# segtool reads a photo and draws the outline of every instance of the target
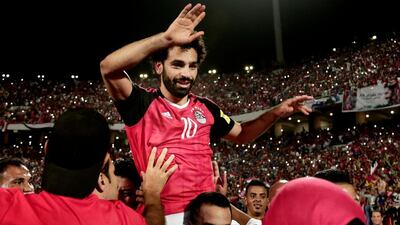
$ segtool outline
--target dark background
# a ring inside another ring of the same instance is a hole
[[[164,31],[188,2],[179,0],[140,1],[136,0],[92,1],[65,0],[48,2],[44,1],[0,1],[0,73],[9,73],[13,76],[36,77],[39,73],[51,78],[66,78],[73,74],[77,74],[82,78],[99,79],[99,63],[108,53],[133,41]],[[366,1],[344,0],[280,0],[285,61],[289,64],[314,55],[324,55],[334,47],[338,48],[351,45],[351,41],[361,42],[376,34],[380,39],[385,35],[399,32],[400,16],[397,0]],[[206,18],[197,29],[206,31],[205,39],[210,53],[202,68],[202,72],[214,67],[220,72],[242,72],[245,64],[254,64],[256,69],[270,69],[274,64],[275,55],[272,13],[272,0],[206,0],[200,2],[206,4]],[[133,73],[150,72],[148,65],[137,68]]]

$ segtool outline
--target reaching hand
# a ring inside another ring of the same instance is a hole
[[[286,117],[296,112],[301,112],[306,115],[310,115],[308,114],[312,112],[312,109],[304,105],[304,101],[311,100],[314,98],[312,96],[302,95],[303,96],[298,96],[288,99],[284,101],[276,107],[276,114],[280,117]]]
[[[144,199],[146,202],[146,196],[151,195],[159,195],[163,189],[170,175],[176,170],[178,166],[175,163],[172,167],[168,169],[174,158],[174,155],[172,155],[164,162],[167,151],[165,147],[162,152],[158,158],[156,163],[154,165],[155,157],[157,149],[158,148],[154,147],[151,152],[148,163],[147,167],[146,172],[141,172],[142,177],[143,181],[141,185],[141,189],[143,192]]]
[[[216,187],[216,192],[223,194],[225,197],[227,194],[228,189],[227,184],[227,176],[226,171],[223,171],[223,174],[221,179],[218,163],[216,161],[212,161],[213,170],[214,174],[213,177],[214,183]]]
[[[200,4],[196,4],[192,9],[192,4],[187,4],[178,16],[164,33],[164,37],[174,45],[180,45],[187,44],[198,38],[203,35],[204,35],[204,31],[195,32],[194,30],[197,25],[202,21],[205,16],[205,5]]]

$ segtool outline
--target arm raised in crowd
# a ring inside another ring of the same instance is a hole
[[[142,177],[143,181],[141,187],[143,193],[145,210],[144,212],[144,216],[148,225],[165,225],[165,217],[160,199],[160,195],[170,175],[176,170],[178,166],[176,164],[170,167],[171,164],[174,158],[174,155],[172,155],[164,162],[167,151],[166,147],[162,151],[156,162],[155,161],[155,157],[157,149],[154,147],[151,152],[148,163],[147,167],[146,172],[141,172]]]
[[[134,67],[153,53],[173,45],[181,45],[189,43],[205,34],[203,31],[197,32],[194,31],[195,27],[201,22],[205,15],[205,6],[200,4],[195,5],[193,8],[191,4],[188,4],[181,12],[178,17],[174,20],[166,31],[144,39],[134,42],[123,47],[107,56],[100,64],[101,74],[108,91],[112,98],[116,100],[125,100],[131,93],[132,89],[132,85],[128,77],[127,77],[123,71]]]
[[[223,171],[223,174],[221,178],[219,167],[217,162],[216,161],[212,161],[213,170],[214,174],[213,177],[214,183],[216,186],[216,192],[218,192],[222,194],[226,197],[228,190],[227,174],[226,171]],[[257,221],[251,218],[250,216],[234,206],[233,204],[230,204],[232,215],[232,219],[235,220],[238,224],[243,225],[257,225],[261,224],[261,221]]]

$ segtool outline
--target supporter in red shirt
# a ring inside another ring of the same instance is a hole
[[[42,192],[38,194],[23,194],[19,189],[0,189],[0,224],[4,225],[11,224],[38,224],[42,225],[65,224],[71,225],[78,224],[94,225],[109,224],[146,224],[145,218],[119,201],[111,201],[99,199],[94,193],[102,193],[105,199],[116,199],[118,192],[116,186],[116,178],[114,174],[114,167],[111,161],[108,151],[110,147],[110,131],[105,118],[93,110],[85,109],[76,109],[65,112],[55,124],[53,131],[46,146],[46,153],[44,163],[44,170],[42,178]],[[173,158],[168,159],[164,165],[162,162],[167,151],[165,149],[155,164],[155,149],[151,152],[146,173],[142,173],[143,180],[142,187],[144,194],[146,214],[153,219],[152,224],[164,224],[164,216],[161,205],[159,195],[168,177],[177,167],[166,170]]]
[[[293,180],[287,183],[277,195],[271,203],[267,213],[263,220],[263,225],[315,225],[324,224],[347,225],[351,224],[358,225],[366,224],[364,214],[360,206],[341,189],[337,186],[328,181],[316,178],[307,177]]]

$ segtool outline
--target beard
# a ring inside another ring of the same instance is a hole
[[[178,98],[182,98],[189,94],[190,90],[191,90],[194,83],[194,79],[182,76],[177,78],[171,79],[163,72],[162,75],[162,80],[166,88],[174,97]],[[178,82],[189,82],[189,86],[187,88],[178,86]]]

